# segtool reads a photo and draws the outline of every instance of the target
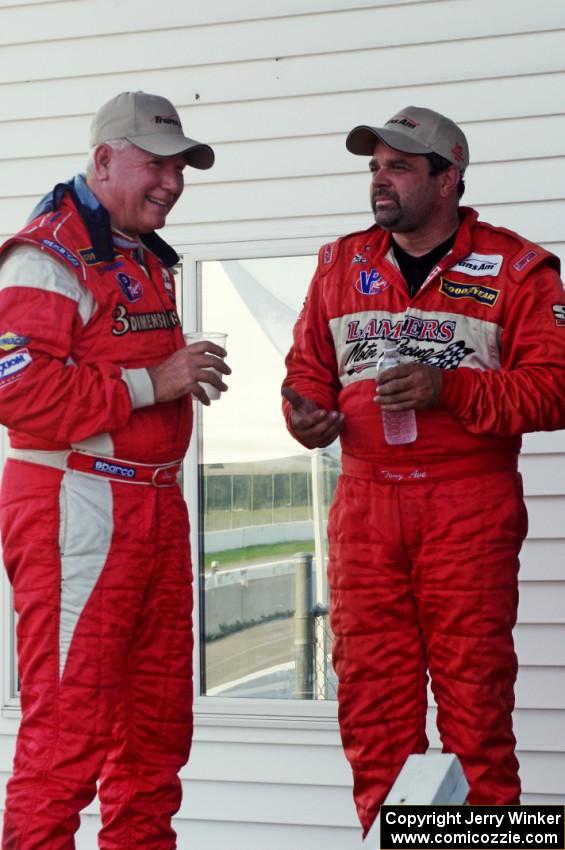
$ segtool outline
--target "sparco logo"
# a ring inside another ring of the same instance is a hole
[[[73,267],[78,268],[80,267],[80,263],[78,260],[69,250],[59,243],[49,239],[43,239],[41,243],[58,254],[70,263]]]
[[[135,478],[136,474],[135,469],[125,466],[115,464],[111,464],[106,461],[96,459],[92,468],[97,472],[110,475],[119,476],[131,479]]]

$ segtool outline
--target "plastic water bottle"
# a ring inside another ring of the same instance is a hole
[[[417,436],[416,414],[414,410],[396,411],[389,411],[381,409],[385,441],[391,445],[407,444],[415,441]],[[402,360],[394,341],[387,338],[384,343],[384,349],[377,362],[377,376],[385,370],[400,365]]]

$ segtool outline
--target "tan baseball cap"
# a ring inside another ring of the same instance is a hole
[[[441,114],[430,109],[412,106],[408,106],[389,119],[382,128],[378,128],[362,125],[356,127],[347,135],[346,146],[353,154],[372,156],[377,138],[392,148],[406,153],[417,154],[435,153],[442,156],[459,169],[462,175],[469,164],[469,150],[466,138],[462,130],[450,119]]]
[[[113,139],[126,139],[143,150],[159,156],[169,156],[184,154],[187,162],[190,166],[201,169],[208,169],[214,164],[215,154],[210,146],[185,136],[178,113],[170,101],[163,97],[141,91],[120,93],[100,107],[92,120],[90,132],[90,143],[91,147]]]

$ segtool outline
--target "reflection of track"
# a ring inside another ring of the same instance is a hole
[[[290,618],[250,627],[221,639],[206,644],[206,685],[208,689],[293,660],[294,654],[293,640],[294,620]]]

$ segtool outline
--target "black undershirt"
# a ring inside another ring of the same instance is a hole
[[[450,250],[454,243],[456,234],[454,233],[445,241],[424,255],[417,257],[405,252],[392,238],[391,245],[394,256],[401,272],[406,281],[410,295],[415,295],[436,263]]]

